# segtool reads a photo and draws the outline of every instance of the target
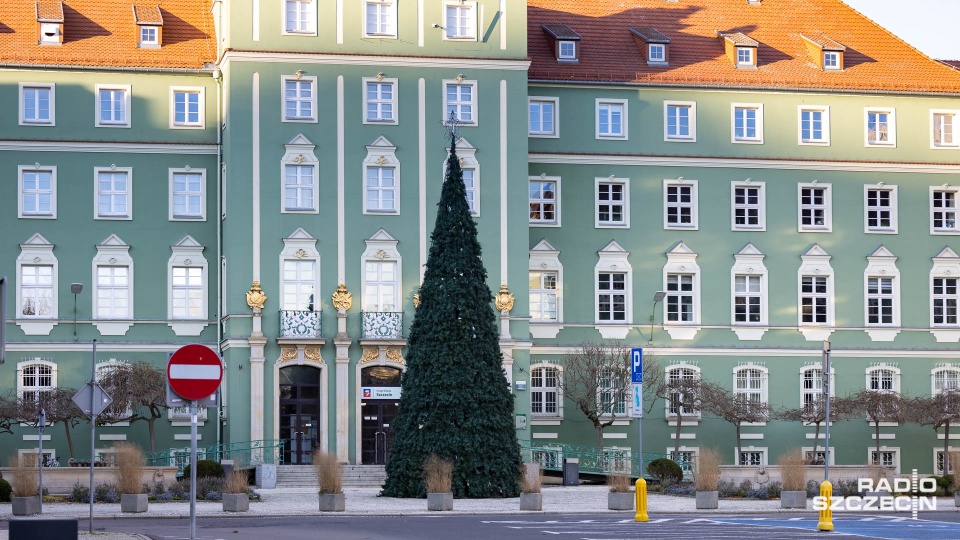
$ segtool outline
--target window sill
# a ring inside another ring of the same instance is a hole
[[[205,327],[209,324],[205,321],[197,321],[195,322],[185,322],[167,323],[169,325],[177,336],[199,336]]]
[[[292,118],[283,118],[282,122],[287,123],[318,123],[318,119],[314,118],[302,117],[304,118],[297,117]]]
[[[125,335],[133,323],[129,322],[99,322],[95,323],[98,330],[102,336],[121,336]]]
[[[938,343],[956,343],[960,342],[960,329],[934,329],[929,332],[934,335]]]
[[[731,329],[737,336],[740,341],[759,341],[768,329],[767,327],[739,327],[735,326]]]
[[[563,324],[553,323],[540,323],[531,321],[529,327],[529,331],[532,338],[537,339],[555,339],[559,332],[563,328]]]
[[[681,427],[688,426],[698,426],[700,422],[699,418],[694,419],[685,419],[681,420]],[[676,420],[668,420],[667,422],[668,426],[676,427],[677,423]]]
[[[601,324],[597,323],[595,327],[604,339],[614,339],[623,340],[632,329],[632,327],[629,323],[625,323],[616,325],[610,324]]]
[[[831,334],[836,330],[832,327],[826,327],[800,327],[798,330],[804,337],[808,341],[824,341],[828,339]]]
[[[673,340],[690,340],[694,339],[695,335],[701,330],[701,326],[678,326],[664,325],[663,327],[668,333]]]
[[[889,329],[867,329],[865,331],[873,342],[892,342],[900,332],[900,328],[891,328]]]
[[[530,420],[530,426],[560,426],[562,419],[561,417],[552,418],[554,417],[545,417],[543,418],[535,417]]]
[[[528,137],[533,138],[559,138],[559,135],[555,133],[528,133]]]
[[[58,322],[52,319],[50,320],[17,320],[16,323],[26,335],[49,335]]]

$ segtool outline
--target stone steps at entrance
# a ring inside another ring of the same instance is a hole
[[[361,487],[377,487],[382,486],[386,479],[385,467],[381,465],[354,465],[346,464],[344,468],[344,475],[343,482],[344,486]],[[279,465],[277,469],[277,487],[316,487],[317,483],[312,465]]]

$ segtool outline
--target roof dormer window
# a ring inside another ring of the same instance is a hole
[[[836,70],[840,69],[840,62],[839,64],[840,53],[835,51],[825,51],[823,54],[823,62],[825,70]]]
[[[63,29],[64,21],[62,3],[60,0],[37,0],[35,6],[36,16],[38,24],[38,44],[43,45],[53,45],[60,46],[63,42]]]
[[[163,21],[159,6],[153,5],[133,5],[134,22],[138,27],[138,47],[143,48],[160,48],[162,41],[162,29]]]
[[[821,69],[825,71],[842,71],[844,68],[844,58],[845,46],[821,34],[802,34],[801,37],[807,48],[811,60]]]
[[[648,63],[666,63],[666,46],[663,44],[648,44]]]
[[[756,69],[758,64],[757,51],[759,45],[757,41],[740,32],[724,33],[718,32],[719,36],[724,39],[725,51],[727,56],[738,69]]]
[[[646,55],[646,60],[648,65],[668,65],[669,61],[669,44],[671,40],[665,35],[654,28],[635,28],[631,27],[630,30],[634,37],[636,43]]]
[[[748,66],[752,67],[754,65],[753,54],[754,52],[753,48],[747,47],[736,47],[737,61],[737,67]]]
[[[554,43],[554,54],[558,62],[579,62],[579,43],[581,36],[565,24],[542,24],[542,28],[552,39]]]

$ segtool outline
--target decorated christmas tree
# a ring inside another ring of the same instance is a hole
[[[410,333],[398,413],[394,421],[394,435],[383,495],[395,497],[422,497],[425,493],[423,463],[432,453],[453,463],[453,491],[455,496],[477,498],[519,496],[520,455],[513,419],[513,399],[503,369],[491,292],[486,283],[487,272],[483,266],[476,225],[469,211],[460,163],[456,153],[456,121],[450,121],[450,151],[420,297]]]

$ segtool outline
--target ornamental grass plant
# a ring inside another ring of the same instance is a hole
[[[630,492],[631,485],[630,476],[620,473],[610,474],[607,477],[607,482],[610,492],[615,493],[625,493]]]
[[[700,492],[717,491],[720,477],[720,457],[718,452],[714,449],[710,448],[700,450],[696,460],[697,464],[695,475],[695,481],[696,491]]]
[[[339,494],[343,492],[343,477],[344,471],[343,464],[339,463],[335,454],[327,452],[319,452],[314,454],[313,467],[319,486],[319,492],[322,494]]]
[[[427,493],[447,493],[452,491],[452,477],[453,463],[449,460],[441,458],[435,454],[430,454],[424,462],[423,468],[424,478]]]
[[[141,494],[143,490],[142,472],[146,465],[146,458],[140,447],[128,442],[121,442],[114,445],[115,472],[117,483],[117,487],[121,494]]]
[[[806,469],[804,456],[802,450],[798,448],[794,448],[780,457],[778,461],[781,471],[782,485],[782,489],[786,491],[804,491],[806,484],[805,477]]]
[[[9,458],[9,465],[13,470],[11,484],[14,497],[36,497],[39,492],[39,470],[37,466],[37,454],[25,454]]]
[[[225,478],[223,485],[223,492],[231,494],[244,494],[248,492],[247,488],[248,482],[248,475],[246,471],[240,470],[235,470]]]

